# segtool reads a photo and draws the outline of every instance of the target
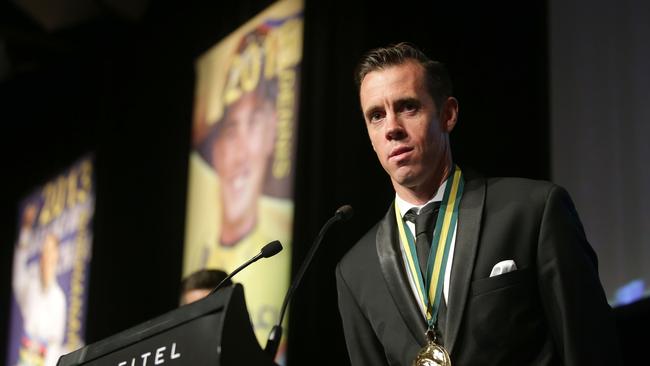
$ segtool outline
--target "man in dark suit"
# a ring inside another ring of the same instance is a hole
[[[619,354],[612,314],[599,281],[596,255],[588,243],[572,201],[565,190],[551,183],[517,178],[486,178],[453,165],[449,136],[457,121],[458,103],[451,93],[451,83],[444,67],[407,43],[369,51],[359,63],[357,76],[361,106],[371,143],[381,164],[390,177],[397,196],[387,213],[342,259],[336,270],[339,304],[349,354],[353,365],[408,365],[431,344],[446,349],[453,365],[610,365],[619,363]],[[435,228],[421,239],[418,219],[438,206],[438,214],[426,216]],[[439,347],[430,358],[442,357],[438,362],[445,364]],[[422,242],[431,246],[421,250]]]

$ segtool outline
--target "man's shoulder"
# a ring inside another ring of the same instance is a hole
[[[491,177],[486,179],[486,187],[488,194],[499,195],[513,199],[524,198],[529,198],[545,199],[552,190],[560,187],[552,182],[544,180],[540,180],[518,177]]]
[[[485,182],[488,190],[513,189],[519,191],[547,191],[556,186],[554,183],[547,180],[534,179],[514,176],[494,176],[484,175],[479,171],[471,167],[463,167],[463,176],[466,182],[481,183]]]
[[[293,202],[287,199],[262,196],[259,201],[258,210],[258,224],[256,230],[268,241],[277,239],[281,241],[283,245],[287,245],[291,235],[291,226],[293,223]]]
[[[370,264],[373,258],[377,258],[377,252],[376,245],[377,233],[382,223],[386,218],[384,217],[377,222],[352,246],[341,259],[338,264],[339,269],[344,272],[354,272],[360,269],[360,266],[364,266]]]
[[[279,198],[267,196],[260,196],[258,203],[258,215],[264,219],[279,221],[286,223],[292,220],[293,214],[293,201],[285,198]]]
[[[550,181],[507,177],[509,178],[487,178],[486,187],[485,206],[487,210],[500,210],[507,208],[509,212],[516,212],[519,214],[526,212],[535,212],[542,215],[549,207],[560,206],[575,211],[573,201],[568,191],[562,186]]]
[[[346,253],[340,261],[338,265],[345,265],[351,262],[356,262],[356,260],[362,258],[366,257],[370,250],[374,250],[375,246],[376,237],[377,231],[379,224],[379,222],[373,225]]]

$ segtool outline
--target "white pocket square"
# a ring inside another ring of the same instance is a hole
[[[517,267],[514,261],[512,260],[505,260],[496,264],[492,269],[490,276],[491,277],[497,276],[506,273],[513,271],[517,269]]]

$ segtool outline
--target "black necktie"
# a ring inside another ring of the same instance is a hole
[[[438,212],[440,205],[440,201],[435,201],[426,205],[421,209],[419,214],[415,214],[415,209],[411,209],[406,213],[405,218],[415,224],[415,242],[420,268],[424,278],[427,274],[427,263],[430,249],[434,226],[437,219]]]
[[[416,248],[420,267],[424,277],[426,277],[426,269],[433,233],[441,202],[436,201],[428,204],[421,209],[419,214],[416,214],[414,208],[409,210],[404,216],[405,219],[415,223],[416,241]],[[442,300],[439,305],[437,322],[436,326],[438,331],[438,335],[444,339],[444,332],[446,320],[446,315],[447,309],[444,294]]]

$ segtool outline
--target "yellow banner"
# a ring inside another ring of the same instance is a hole
[[[183,275],[187,275],[202,268],[220,269],[228,273],[258,253],[261,247],[274,240],[280,240],[285,250],[274,257],[258,262],[235,276],[233,280],[244,285],[246,300],[258,341],[264,346],[271,327],[277,322],[282,301],[289,284],[293,214],[293,185],[300,71],[303,37],[303,3],[299,0],[278,1],[256,16],[206,52],[196,62],[196,84],[192,142],[190,157]],[[284,340],[279,353],[280,363],[286,344]]]

